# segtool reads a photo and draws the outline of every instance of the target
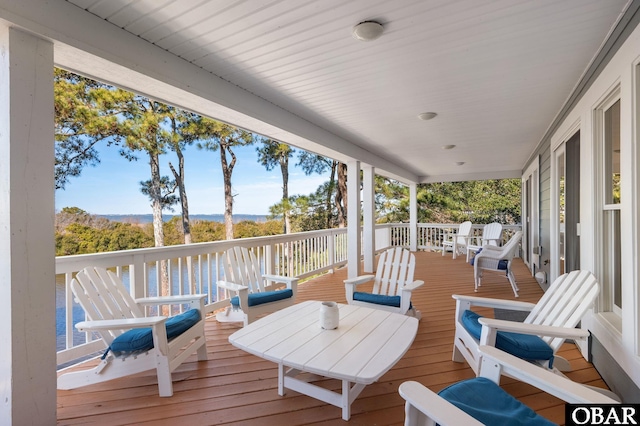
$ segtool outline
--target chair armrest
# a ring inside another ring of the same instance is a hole
[[[464,302],[469,302],[471,306],[488,307],[530,312],[536,305],[532,303],[526,302],[490,298],[486,298],[474,296],[469,296],[455,294],[451,296],[459,303]]]
[[[481,345],[479,349],[482,359],[480,369],[480,376],[488,378],[495,382],[501,374],[510,376],[523,382],[528,383],[537,388],[569,403],[618,403],[618,402],[587,386],[574,382],[563,376],[547,370],[493,347]]]
[[[492,248],[493,246],[495,250],[496,249],[500,248],[499,245],[499,244],[502,240],[501,236],[497,238],[483,238],[483,241],[487,241],[487,243],[488,243],[492,241],[496,243],[496,247],[491,245]],[[484,245],[484,242],[483,243]]]
[[[414,280],[413,282],[405,285],[402,289],[404,291],[412,291],[424,285],[424,281],[422,280]]]
[[[413,381],[409,381],[401,384],[399,388],[399,393],[406,401],[406,406],[405,413],[414,423],[407,422],[404,424],[429,424],[418,421],[421,413],[425,414],[429,418],[434,420],[437,424],[448,425],[459,425],[478,426],[483,424],[418,382]]]
[[[170,296],[150,297],[135,299],[136,302],[142,305],[149,306],[155,305],[170,304],[180,304],[189,303],[195,301],[199,302],[204,300],[207,296],[206,294],[195,294],[193,295],[180,295]]]
[[[467,246],[467,250],[477,250],[484,247],[481,246],[483,245],[473,244],[468,244]]]
[[[163,323],[168,319],[164,316],[156,316],[152,317],[132,318],[107,320],[80,321],[74,326],[80,331],[99,330],[120,329],[141,328],[154,326]]]
[[[490,262],[493,261],[497,262],[501,260],[510,260],[508,251],[503,251],[501,247],[500,250],[488,249],[488,247],[494,247],[492,246],[484,246],[482,251],[476,255],[476,261],[486,261]]]
[[[230,291],[236,291],[236,292],[247,289],[248,291],[248,286],[241,285],[230,282],[222,281],[217,281],[216,285],[219,289],[220,288],[226,289]]]
[[[360,276],[349,279],[344,280],[345,285],[359,285],[367,282],[370,281],[376,277],[373,275],[362,275],[364,276]]]
[[[497,253],[503,251],[503,247],[496,246],[490,245],[485,245],[487,246],[483,246],[483,253],[486,249],[487,250],[490,252],[492,251]],[[497,239],[492,239],[490,240],[499,241],[498,239]]]
[[[485,328],[494,329],[498,331],[504,331],[542,336],[555,337],[559,337],[569,339],[582,339],[586,338],[590,335],[589,331],[581,329],[546,325],[527,324],[515,321],[507,321],[483,317],[478,319],[483,328],[483,334]]]
[[[291,287],[295,282],[297,285],[297,281],[300,279],[297,277],[290,277],[274,275],[264,274],[263,273],[262,277],[267,280],[273,281],[279,283],[283,283],[287,284],[287,287]]]

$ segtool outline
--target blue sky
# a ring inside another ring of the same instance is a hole
[[[115,147],[99,147],[101,163],[94,167],[85,167],[80,177],[72,178],[64,190],[56,190],[55,203],[57,212],[64,207],[78,207],[92,214],[148,214],[152,213],[148,197],[140,192],[139,182],[147,180],[151,177],[147,154],[140,154],[138,161],[130,162],[119,155]],[[269,172],[257,162],[256,146],[234,148],[238,160],[233,172],[234,214],[247,214],[266,215],[270,206],[278,202],[282,195],[282,180],[279,167]],[[184,153],[185,163],[186,186],[190,214],[222,214],[224,210],[224,192],[219,152],[203,151],[190,146]],[[298,158],[294,156],[290,161],[289,195],[313,193],[324,181],[328,180],[328,174],[306,176],[300,168],[294,166]],[[177,167],[177,159],[175,154],[167,154],[161,159],[162,174],[172,176],[168,164],[169,160]],[[173,214],[180,214],[179,206],[175,206]]]

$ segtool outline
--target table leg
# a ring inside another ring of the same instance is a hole
[[[350,420],[350,406],[360,394],[365,387],[365,384],[356,383],[352,387],[350,381],[342,380],[342,393],[341,397],[342,411],[342,416],[343,420]]]
[[[284,380],[285,382],[284,366],[281,362],[278,365],[278,392],[279,396],[284,396]]]
[[[278,392],[280,396],[284,396],[285,388],[287,388],[328,403],[342,409],[342,417],[345,421],[349,420],[351,414],[350,409],[351,405],[360,394],[365,387],[365,384],[357,383],[353,384],[346,380],[342,380],[342,392],[338,393],[301,380],[294,377],[302,371],[292,368],[285,370],[284,364],[278,364]]]
[[[351,404],[350,397],[350,383],[344,379],[342,382],[342,419],[346,421],[350,420],[350,408]]]

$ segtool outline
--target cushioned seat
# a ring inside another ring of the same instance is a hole
[[[248,295],[248,304],[251,308],[251,306],[257,306],[266,303],[282,300],[293,297],[293,293],[292,289],[282,289],[284,290],[269,291],[258,293],[252,293]],[[230,303],[235,309],[240,307],[239,297],[235,296],[230,299]]]
[[[507,270],[508,266],[508,261],[504,259],[503,260],[499,260],[497,268],[499,270]],[[473,266],[474,265],[475,257],[475,255],[470,261],[469,263]],[[475,252],[478,254],[482,251],[482,248],[481,248]]]
[[[128,331],[115,338],[105,353],[102,358],[104,359],[110,350],[116,353],[125,353],[143,351],[147,351],[154,348],[152,332],[151,328],[137,328]],[[200,321],[201,317],[199,309],[191,309],[183,313],[169,318],[165,322],[167,338],[169,340],[180,335]]]
[[[363,292],[353,292],[353,300],[387,306],[400,307],[401,303],[401,296],[392,296],[380,294],[376,294]]]
[[[546,342],[536,335],[532,335],[499,331],[496,337],[496,347],[517,357],[528,360],[549,360],[549,367],[552,368],[553,358],[553,350]],[[462,316],[462,323],[466,330],[474,337],[479,340],[480,338],[482,326],[478,320],[481,316],[470,310],[466,310]]]
[[[484,424],[488,425],[515,426],[519,425],[538,426],[546,426],[555,424],[537,414],[531,409],[506,392],[491,380],[483,377],[478,377],[456,383],[439,392],[440,396]]]

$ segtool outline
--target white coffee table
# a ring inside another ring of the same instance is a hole
[[[419,321],[415,318],[376,309],[339,304],[340,316],[338,329],[332,330],[322,330],[319,325],[320,301],[307,301],[281,310],[258,320],[231,335],[229,339],[231,344],[252,354],[277,363],[279,371],[278,394],[283,396],[285,387],[342,408],[342,418],[348,421],[350,417],[350,406],[367,384],[375,382],[398,362],[410,347],[416,335]],[[307,372],[342,381],[342,393],[337,393],[294,377],[301,372]]]

